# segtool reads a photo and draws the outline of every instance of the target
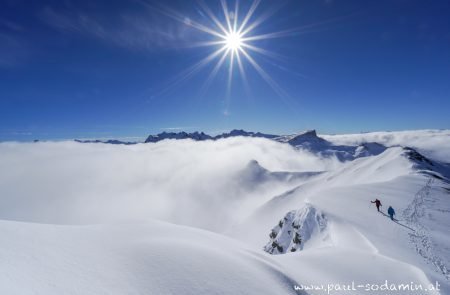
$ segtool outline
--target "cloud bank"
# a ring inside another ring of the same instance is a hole
[[[333,135],[319,135],[322,137],[336,144],[355,145],[365,142],[377,142],[387,146],[392,146],[396,145],[407,146],[415,148],[427,156],[440,161],[450,163],[450,130],[416,130],[412,131],[382,132],[376,132],[357,134]]]
[[[85,224],[144,220],[154,218],[218,231],[222,231],[246,215],[273,196],[293,187],[296,183],[273,182],[256,185],[243,181],[243,174],[250,160],[256,160],[264,167],[272,171],[318,171],[327,170],[338,165],[335,159],[321,159],[307,152],[295,150],[291,146],[264,139],[254,138],[230,138],[216,141],[195,142],[190,140],[167,140],[153,144],[141,144],[130,146],[99,144],[84,144],[72,142],[0,143],[0,218],[48,223],[73,224]]]

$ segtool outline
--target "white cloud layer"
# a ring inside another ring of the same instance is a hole
[[[322,171],[338,165],[334,159],[320,159],[306,152],[294,150],[291,146],[264,139],[250,138],[231,138],[217,141],[194,142],[190,140],[164,141],[154,144],[140,144],[131,146],[100,144],[83,144],[72,142],[0,143],[0,219],[9,219],[53,223],[76,224],[98,223],[155,218],[220,231],[224,230],[232,223],[245,216],[271,197],[293,187],[295,183],[269,183],[257,185],[243,181],[241,176],[250,160],[255,159],[264,167],[273,171]]]
[[[336,144],[342,144],[355,145],[364,142],[377,142],[389,146],[397,145],[413,147],[417,149],[425,155],[440,161],[450,163],[450,130],[415,130],[413,131],[381,132],[376,132],[357,134],[333,135],[319,135],[322,137]]]

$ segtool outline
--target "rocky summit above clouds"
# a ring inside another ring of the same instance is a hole
[[[223,133],[219,135],[215,136],[208,135],[203,132],[195,132],[191,133],[181,132],[176,133],[174,132],[163,132],[156,135],[149,135],[145,141],[145,143],[156,142],[167,139],[191,139],[196,141],[211,140],[215,140],[225,138],[241,136],[246,137],[254,137],[271,138],[275,138],[279,135],[264,134],[259,132],[249,132],[242,130],[235,129],[227,133]]]
[[[144,143],[156,143],[165,140],[183,140],[188,139],[198,141],[212,140],[212,141],[234,137],[242,137],[263,138],[273,140],[282,143],[286,143],[299,149],[303,149],[326,158],[334,157],[342,161],[347,161],[362,157],[381,154],[386,148],[384,145],[374,142],[366,142],[355,145],[336,145],[317,135],[316,129],[290,135],[277,135],[258,132],[251,132],[240,129],[235,129],[229,132],[214,136],[209,135],[203,132],[194,132],[190,133],[184,132],[163,132],[156,135],[149,135],[146,139]],[[130,145],[138,143],[136,142],[127,142],[116,140],[109,140],[105,141],[97,140],[80,140],[76,139],[75,141],[81,143],[98,143],[117,144]]]

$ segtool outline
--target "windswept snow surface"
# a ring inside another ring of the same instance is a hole
[[[449,155],[445,149],[450,146],[449,131],[428,131],[326,136],[324,147],[312,151],[269,139],[250,137],[225,138],[214,141],[172,140],[132,145],[111,145],[99,143],[53,142],[32,144],[0,143],[0,294],[292,294],[450,294],[450,181]],[[329,146],[347,146],[353,157],[343,160],[329,152]],[[392,288],[400,284],[425,288],[438,284],[441,290],[383,290],[386,283]],[[384,215],[390,205],[396,210],[395,222]],[[270,251],[266,252],[274,241],[283,246],[283,251]],[[376,198],[382,201],[381,214],[370,201]],[[302,287],[316,290],[299,291]],[[354,290],[343,290],[353,285]],[[416,151],[403,146],[412,146]]]
[[[110,294],[232,294],[296,294],[292,286],[297,284],[278,263],[234,240],[209,232],[188,227],[159,222],[148,222],[144,224],[121,224],[78,226],[64,226],[6,221],[0,221],[0,236],[0,294],[81,294],[85,295]]]

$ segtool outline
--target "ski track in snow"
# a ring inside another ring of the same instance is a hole
[[[424,258],[427,262],[435,266],[437,271],[443,275],[448,280],[450,280],[450,272],[442,258],[436,254],[433,246],[433,242],[430,236],[428,228],[419,221],[425,216],[426,210],[426,203],[433,201],[430,195],[433,183],[436,180],[430,176],[424,187],[421,188],[416,194],[413,200],[407,208],[403,212],[404,220],[415,230],[409,234],[410,240],[413,244],[418,254]]]

